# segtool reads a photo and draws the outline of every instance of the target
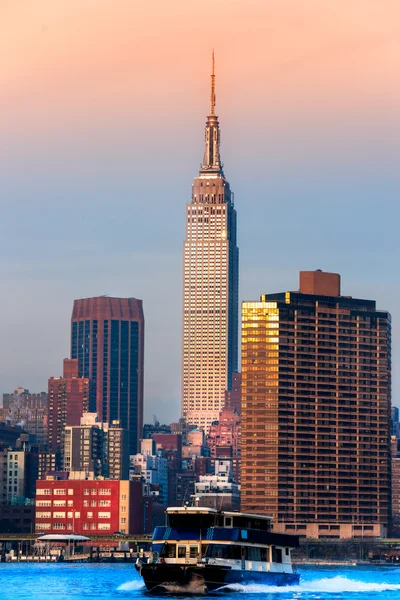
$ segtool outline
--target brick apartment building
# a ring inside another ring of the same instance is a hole
[[[286,292],[262,296],[261,302],[244,302],[242,317],[242,370],[241,507],[243,511],[273,515],[275,531],[296,532],[309,537],[358,537],[386,535],[391,515],[391,466],[390,462],[391,404],[391,318],[389,312],[377,310],[375,302],[340,295],[340,275],[317,271],[300,273],[300,292]]]
[[[105,535],[117,532],[132,534],[143,532],[144,524],[143,514],[147,513],[149,507],[144,508],[140,482],[124,480],[53,480],[37,480],[36,495],[36,532],[49,533],[75,533],[89,536],[94,535]]]

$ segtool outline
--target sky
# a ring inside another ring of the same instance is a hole
[[[209,107],[209,80],[212,48],[216,57],[216,108],[222,132],[221,152],[225,173],[235,194],[240,255],[240,299],[257,300],[261,294],[298,289],[298,271],[320,269],[342,274],[342,294],[377,300],[378,308],[391,311],[393,322],[393,402],[400,405],[400,271],[400,168],[400,5],[398,0],[278,0],[148,0],[0,0],[0,393],[22,386],[34,391],[46,390],[48,377],[61,375],[63,358],[69,356],[70,318],[74,299],[104,294],[143,298],[146,323],[145,378],[145,418],[169,422],[180,416],[182,246],[185,233],[185,204],[190,201],[191,185],[202,159],[205,120]]]

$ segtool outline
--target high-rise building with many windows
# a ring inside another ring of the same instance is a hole
[[[189,424],[194,423],[207,431],[212,421],[217,419],[225,398],[225,390],[230,389],[233,373],[237,370],[238,348],[238,250],[236,240],[236,214],[233,195],[229,183],[225,177],[220,157],[220,134],[218,118],[215,114],[215,79],[213,58],[213,68],[211,78],[211,106],[205,129],[205,152],[199,174],[193,181],[191,203],[186,206],[186,238],[184,242],[183,271],[183,345],[182,368],[182,415]]]
[[[362,537],[386,534],[391,512],[390,449],[391,417],[391,318],[388,312],[378,310],[374,301],[340,296],[340,275],[317,271],[300,273],[300,291],[264,295],[259,302],[244,302],[242,306],[242,358],[241,507],[242,511],[273,515],[275,531],[294,532],[316,538]]]
[[[134,298],[115,298],[102,296],[93,298],[74,300],[71,328],[71,357],[79,360],[79,376],[90,378],[92,387],[89,410],[97,413],[101,422],[110,424],[114,421],[119,421],[121,427],[129,431],[129,454],[137,453],[139,439],[142,435],[143,419],[143,380],[144,358],[144,319],[142,301]]]

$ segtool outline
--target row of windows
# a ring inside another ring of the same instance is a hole
[[[55,496],[56,495],[66,495],[68,492],[68,495],[74,495],[74,489],[57,488],[53,489],[45,488],[38,488],[36,491],[36,495],[52,495],[53,492]],[[111,495],[111,489],[105,488],[101,488],[98,490],[95,488],[91,489],[84,489],[84,495],[98,495],[96,494],[103,495]]]
[[[59,530],[66,530],[64,529],[72,530],[73,528],[72,523],[67,525],[66,527],[65,523],[40,523],[37,527],[38,531],[45,530],[52,530],[50,529]],[[110,523],[83,523],[83,530],[93,530],[110,531],[111,527]]]

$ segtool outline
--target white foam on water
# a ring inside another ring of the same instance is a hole
[[[116,589],[119,591],[138,591],[144,589],[145,587],[144,583],[141,581],[133,580],[135,581],[130,581],[122,584]]]
[[[400,590],[400,584],[366,582],[350,579],[340,576],[336,576],[331,578],[324,578],[316,580],[304,581],[298,585],[286,586],[274,586],[254,583],[244,584],[231,584],[219,589],[222,591],[229,590],[234,592],[247,593],[261,593],[265,594],[278,593],[282,594],[293,593],[311,593],[316,592],[333,594],[347,592],[376,592]]]

